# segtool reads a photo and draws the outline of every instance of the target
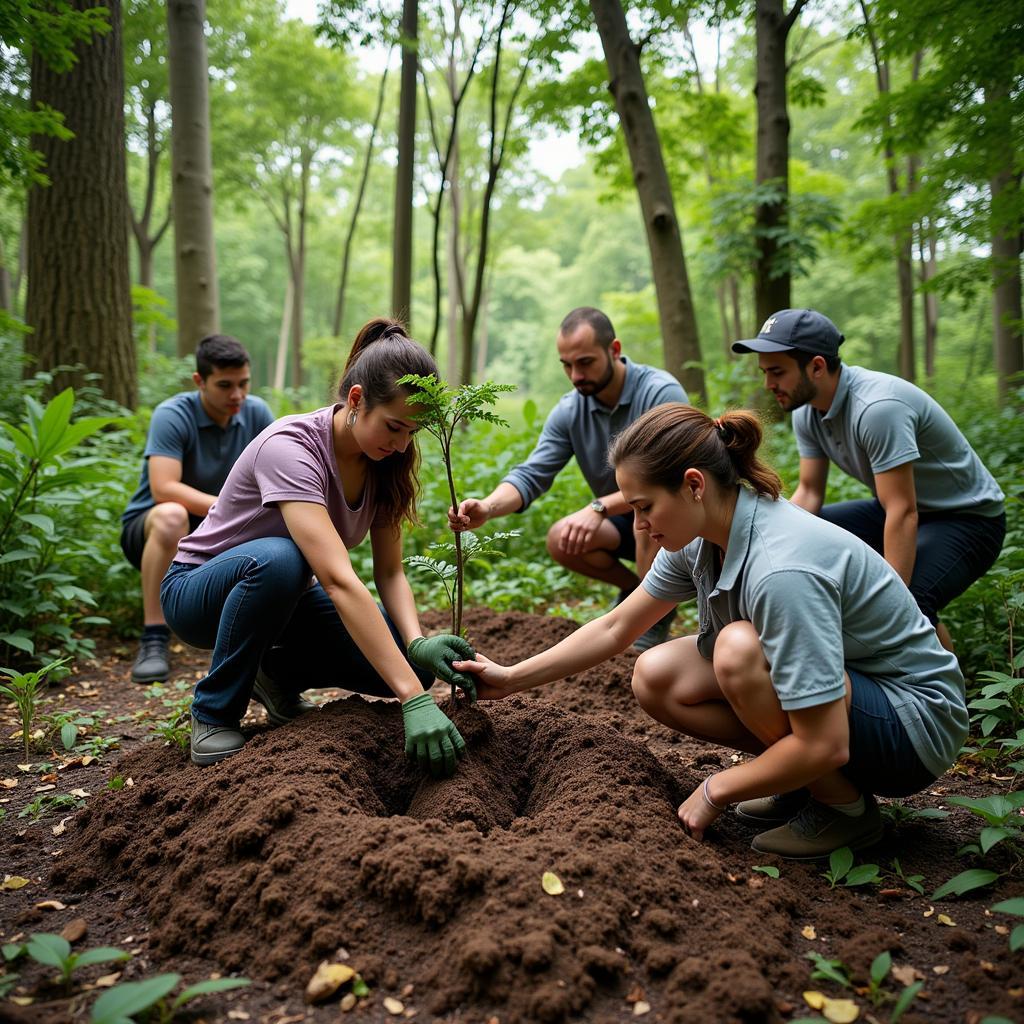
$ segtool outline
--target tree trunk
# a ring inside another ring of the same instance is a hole
[[[0,310],[11,311],[12,301],[11,296],[12,292],[11,277],[7,266],[6,255],[6,251],[3,242],[2,236],[0,236]]]
[[[203,337],[219,330],[219,304],[213,223],[213,192],[209,113],[207,52],[204,32],[205,0],[167,0],[168,36],[168,61],[172,115],[172,200],[175,235],[175,267],[178,331],[178,355],[190,355]]]
[[[928,284],[935,275],[937,268],[937,243],[934,231],[929,220],[923,220],[919,225],[919,239],[920,269],[923,322],[923,341],[926,378],[932,379],[935,374],[935,361],[937,345],[938,313],[938,298],[934,292],[928,289]]]
[[[297,389],[301,387],[303,382],[303,367],[302,363],[304,332],[304,283],[307,240],[307,210],[310,170],[313,156],[312,152],[302,151],[301,162],[297,218],[297,240],[293,258],[291,262],[293,277],[291,347],[292,371],[292,386]]]
[[[742,315],[739,282],[736,275],[730,275],[728,280],[732,304],[733,318],[733,330],[734,340],[737,340],[745,336]],[[753,328],[756,331],[758,325]]]
[[[279,331],[274,370],[272,377],[274,390],[281,391],[285,388],[286,376],[288,345],[288,339],[292,323],[293,287],[293,279],[290,270],[286,280],[286,292]]]
[[[639,49],[631,39],[620,0],[591,0],[591,6],[601,39],[609,74],[609,88],[613,96],[629,155],[647,235],[662,332],[665,368],[679,379],[692,399],[705,391],[697,324],[689,282],[680,227],[676,215],[673,196],[639,61]]]
[[[398,134],[398,163],[396,171],[394,218],[392,299],[392,313],[408,325],[411,320],[412,241],[413,231],[413,191],[417,78],[418,55],[417,50],[418,14],[417,0],[403,0],[401,31],[402,56]]]
[[[805,0],[796,0],[788,15],[783,10],[783,0],[755,0],[756,45],[756,80],[755,91],[757,115],[756,185],[774,185],[778,193],[775,201],[758,203],[754,212],[757,255],[754,278],[755,311],[758,324],[763,323],[772,313],[791,306],[791,275],[788,265],[788,253],[779,243],[775,233],[785,228],[789,218],[788,144],[790,128],[788,114],[786,45],[789,32]]]
[[[31,62],[31,105],[46,104],[62,112],[74,138],[64,142],[49,136],[33,136],[31,145],[43,154],[50,187],[32,186],[28,198],[28,286],[26,321],[34,330],[26,338],[26,350],[34,359],[27,372],[69,364],[84,364],[85,370],[63,371],[54,376],[53,390],[82,385],[86,370],[102,374],[101,387],[106,396],[132,409],[136,401],[136,359],[132,335],[124,113],[124,81],[120,0],[102,0],[110,18],[111,32],[94,36],[92,44],[76,46],[78,61],[70,71],[58,74],[47,67],[36,51]],[[92,0],[74,0],[72,7],[82,11],[100,6]]]
[[[389,73],[390,57],[389,52],[388,61],[382,74],[378,91],[378,96],[365,158],[349,225],[344,241],[339,282],[332,326],[332,336],[339,337],[341,333],[345,302],[352,244],[367,185],[375,143],[384,104],[387,78]]]

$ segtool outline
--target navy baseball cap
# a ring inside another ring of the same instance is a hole
[[[782,352],[797,349],[814,355],[833,356],[838,355],[838,347],[845,339],[830,319],[812,309],[785,309],[774,314],[766,320],[756,338],[738,341],[732,345],[733,351],[739,353],[757,352],[762,353]]]

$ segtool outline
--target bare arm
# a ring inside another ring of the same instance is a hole
[[[155,502],[178,502],[194,515],[205,516],[216,499],[216,495],[212,495],[192,487],[182,482],[182,461],[168,456],[150,455],[148,461],[148,468],[150,487]]]
[[[789,501],[816,515],[820,510],[823,504],[830,463],[828,459],[817,459],[801,458],[799,465],[799,483]]]
[[[402,541],[400,528],[382,527],[371,531],[375,585],[382,602],[407,646],[414,637],[422,635],[413,593],[405,573],[402,561]]]
[[[586,624],[555,646],[511,667],[501,666],[478,654],[476,662],[454,662],[455,671],[467,671],[477,675],[480,683],[479,692],[482,698],[499,699],[590,668],[625,650],[633,641],[675,606],[675,602],[656,599],[639,586],[627,599],[607,614]]]
[[[457,532],[476,529],[491,519],[500,517],[519,510],[523,505],[523,498],[517,489],[510,483],[502,482],[484,499],[466,499],[461,502],[457,513],[450,508],[448,512],[449,525]]]
[[[352,567],[348,552],[323,506],[309,502],[287,501],[278,505],[290,534],[330,598],[350,635],[377,672],[398,697],[404,701],[424,691],[393,638],[373,598]],[[408,624],[399,623],[399,629],[407,628]]]
[[[904,582],[909,585],[916,559],[918,516],[912,463],[906,463],[893,469],[874,476],[877,497],[885,512],[883,540],[883,553],[886,560],[896,571]]]

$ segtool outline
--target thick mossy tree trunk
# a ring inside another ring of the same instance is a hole
[[[415,132],[418,55],[417,50],[418,12],[417,0],[403,0],[403,12],[401,26],[401,46],[402,52],[398,136],[398,164],[396,170],[393,247],[392,308],[393,315],[409,324],[411,319],[412,240],[413,232],[413,187],[415,156]]]
[[[782,0],[755,0],[756,48],[756,81],[755,90],[757,117],[756,180],[758,185],[773,185],[778,193],[772,201],[757,203],[754,213],[757,253],[754,286],[755,313],[758,327],[774,312],[791,306],[791,275],[786,252],[780,247],[777,234],[785,228],[789,219],[789,184],[788,171],[790,122],[788,116],[786,46],[789,32],[806,0],[796,0],[787,15]]]
[[[207,52],[204,32],[206,0],[167,0],[168,58],[172,115],[172,200],[175,246],[175,267],[178,331],[178,355],[189,355],[204,336],[219,331],[219,296],[216,269],[213,222],[213,191],[209,109]]]
[[[103,0],[112,25],[107,35],[95,35],[91,44],[77,44],[77,64],[65,74],[52,71],[35,53],[31,68],[32,105],[45,104],[61,112],[75,137],[64,142],[51,136],[34,136],[31,144],[45,156],[45,172],[52,183],[47,187],[33,186],[28,196],[28,280],[26,322],[34,329],[26,338],[26,350],[34,359],[27,372],[69,364],[84,364],[87,372],[101,373],[103,394],[132,409],[136,403],[137,373],[132,333],[129,264],[129,208],[126,176],[123,63],[120,0]],[[62,371],[54,377],[53,391],[83,384],[83,371]],[[81,11],[101,6],[94,0],[73,0],[72,6]]]
[[[601,39],[609,74],[609,83],[627,147],[647,235],[659,312],[665,368],[678,378],[692,399],[705,392],[703,369],[698,365],[686,367],[686,363],[700,363],[701,357],[697,325],[679,224],[661,146],[647,94],[640,63],[640,50],[630,36],[622,4],[617,0],[591,0],[591,7]]]

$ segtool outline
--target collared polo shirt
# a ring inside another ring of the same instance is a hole
[[[800,457],[811,459],[827,458],[876,493],[874,476],[911,462],[918,509],[928,512],[967,513],[997,517],[1004,509],[1004,494],[949,415],[923,390],[898,377],[843,364],[831,408],[824,413],[806,404],[793,412],[793,426]]]
[[[667,402],[688,402],[687,394],[677,380],[666,371],[646,365],[633,363],[622,356],[626,371],[622,392],[615,407],[610,408],[596,399],[573,390],[563,396],[549,414],[537,444],[525,462],[511,470],[503,480],[516,488],[523,500],[522,511],[550,488],[556,476],[574,455],[593,494],[598,497],[618,491],[614,471],[607,460],[610,442],[627,426],[649,410]]]
[[[854,669],[877,681],[894,708],[923,764],[937,775],[948,769],[967,736],[968,722],[963,679],[955,657],[939,644],[936,633],[894,570],[876,552],[849,533],[782,499],[774,501],[740,486],[723,565],[716,571],[716,546],[700,537],[679,552],[659,551],[641,586],[658,600],[697,600],[700,628],[697,645],[702,656],[711,661],[719,632],[730,622],[749,621],[757,631],[782,708],[787,711],[827,704],[845,696],[844,669]]]
[[[275,420],[271,410],[261,398],[248,395],[240,409],[222,429],[204,410],[198,389],[175,395],[159,404],[153,412],[148,432],[139,484],[122,516],[124,523],[155,505],[149,482],[148,460],[153,454],[178,459],[182,465],[182,483],[209,494],[219,494],[230,469],[249,443]],[[202,517],[190,516],[191,528],[195,528]]]

